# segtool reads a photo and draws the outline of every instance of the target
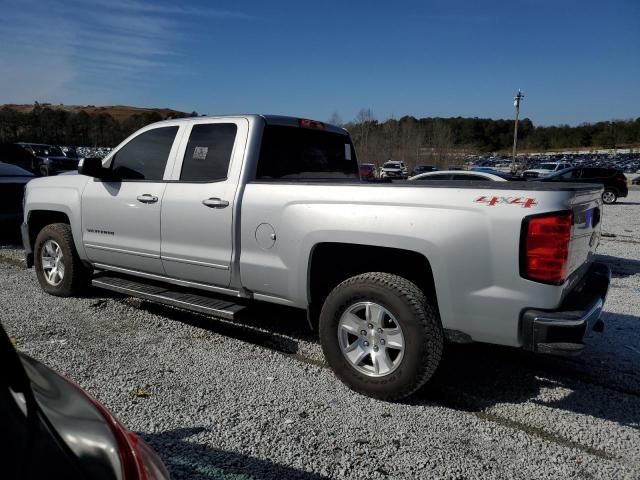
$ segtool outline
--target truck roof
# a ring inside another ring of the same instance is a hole
[[[256,119],[262,119],[269,125],[274,125],[298,127],[301,119],[306,119],[302,117],[262,114],[230,114],[226,115],[212,115],[196,117],[186,117],[173,119],[169,119],[154,123],[156,124],[184,122],[207,119],[243,118]],[[315,122],[319,122],[324,126],[323,130],[335,133],[347,134],[347,130],[341,127],[328,123],[310,119]]]

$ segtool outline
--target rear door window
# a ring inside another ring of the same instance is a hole
[[[561,181],[569,180],[573,180],[579,178],[580,170],[578,169],[574,169],[576,170],[571,170],[562,174],[558,175],[557,174],[557,179]]]
[[[298,180],[321,179],[350,179],[359,180],[359,170],[354,148],[348,135],[317,129],[298,127],[274,125],[266,125],[264,129],[260,156],[255,179],[262,180],[286,180],[293,179]]]
[[[590,168],[583,170],[583,178],[604,178],[612,176],[612,171],[608,169],[600,168]]]
[[[137,180],[158,181],[163,179],[164,172],[172,146],[178,130],[178,126],[157,128],[147,131],[135,137],[121,148],[112,158],[111,169],[115,177],[120,180]]]
[[[184,156],[180,178],[181,181],[198,182],[209,182],[226,180],[232,152],[236,136],[237,128],[236,124],[216,123],[214,124],[196,124],[192,128],[187,147]]]

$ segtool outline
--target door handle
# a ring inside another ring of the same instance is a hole
[[[219,199],[221,198],[209,198],[202,201],[203,205],[204,205],[210,208],[224,208],[228,206],[229,202],[225,200]]]
[[[158,197],[150,194],[144,194],[137,196],[137,200],[142,203],[154,203],[158,201]]]

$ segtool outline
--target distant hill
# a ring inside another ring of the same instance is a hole
[[[116,120],[121,122],[132,116],[148,113],[157,113],[164,119],[168,118],[189,116],[189,113],[179,111],[168,108],[149,108],[120,105],[103,106],[87,105],[88,106],[39,103],[40,107],[66,111],[72,113],[77,113],[83,111],[90,115],[109,114]],[[34,108],[35,104],[5,104],[0,106],[0,109],[7,108],[22,113],[30,113]]]

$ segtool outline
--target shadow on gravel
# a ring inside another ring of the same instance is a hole
[[[244,314],[239,320],[228,321],[193,312],[185,311],[162,305],[141,301],[139,308],[153,314],[158,315],[218,334],[253,344],[289,355],[294,355],[298,353],[298,340],[314,341],[314,337],[307,325],[305,314],[295,309],[262,304],[251,306],[247,309],[249,313]]]
[[[321,475],[307,472],[230,451],[222,450],[190,442],[188,438],[205,430],[205,428],[185,428],[154,434],[140,434],[143,438],[160,456],[174,479],[219,479],[217,480],[247,478],[279,480],[283,479],[304,480],[320,480],[326,478]]]
[[[493,406],[503,404],[522,404],[527,402],[590,416],[610,421],[636,429],[640,429],[640,369],[631,365],[631,370],[622,373],[634,378],[636,382],[614,381],[603,381],[609,371],[612,376],[620,373],[620,365],[603,366],[600,375],[592,375],[588,366],[581,365],[573,359],[546,357],[514,349],[481,344],[465,345],[447,345],[443,362],[438,371],[427,387],[407,400],[411,404],[436,403],[446,407],[468,412],[481,412]],[[538,398],[545,388],[567,388],[567,395],[554,396],[554,400],[543,400]],[[635,365],[640,364],[640,355]]]
[[[612,276],[615,278],[623,278],[637,274],[640,274],[640,261],[632,259],[607,255],[599,255],[596,256],[596,261],[604,262],[610,266],[612,271]]]

